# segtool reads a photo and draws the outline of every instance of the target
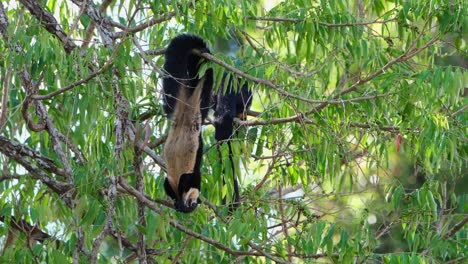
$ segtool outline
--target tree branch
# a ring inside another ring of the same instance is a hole
[[[114,38],[120,38],[125,36],[129,34],[134,34],[154,25],[167,21],[174,17],[177,13],[178,12],[172,11],[159,18],[153,18],[146,22],[131,28],[126,28],[126,29],[119,32],[114,33],[112,36]]]
[[[58,156],[62,164],[64,171],[65,176],[70,184],[73,184],[73,172],[69,160],[66,156],[64,152],[60,143],[60,136],[61,134],[55,126],[52,121],[48,116],[47,110],[44,105],[40,102],[36,101],[36,108],[40,119],[45,123],[45,127],[49,135],[52,146],[55,152]],[[42,79],[42,75],[38,82],[34,84],[25,68],[25,66],[20,75],[22,84],[26,91],[27,97],[37,93],[38,87]]]
[[[217,241],[210,238],[202,235],[191,230],[182,225],[174,220],[170,219],[169,222],[170,225],[187,234],[193,237],[208,243],[215,247],[235,256],[243,255],[258,256],[263,256],[263,254],[256,252],[244,251],[240,251],[232,249],[222,244]],[[163,214],[162,210],[156,204],[134,188],[129,185],[123,179],[119,179],[119,184],[130,194],[136,198],[140,202],[144,204],[149,208],[159,214]],[[173,207],[172,205],[167,207]]]
[[[6,171],[3,171],[0,177],[0,183],[4,181],[15,179],[18,180],[22,178],[23,177],[27,177],[24,175],[18,175],[8,174],[4,172]]]
[[[439,40],[437,37],[431,40],[424,45],[420,48],[412,50],[407,50],[401,55],[395,58],[387,63],[383,67],[367,77],[363,79],[360,79],[355,83],[346,89],[336,94],[332,99],[337,99],[343,95],[354,91],[360,86],[372,80],[378,76],[382,74],[392,67],[393,65],[401,62],[406,61],[413,57],[423,50],[427,48]],[[329,102],[323,102],[310,111],[305,114],[309,115],[318,111],[324,108],[329,105]]]
[[[47,31],[57,37],[63,44],[64,48],[67,53],[70,53],[76,46],[70,39],[60,26],[56,19],[47,11],[37,1],[31,0],[19,0],[29,11],[45,28]]]
[[[228,64],[209,53],[202,53],[197,50],[193,50],[193,53],[197,55],[205,58],[212,61],[217,64],[237,74],[238,75],[243,77],[256,83],[264,85],[273,89],[283,96],[296,99],[302,101],[313,104],[318,104],[323,102],[320,100],[314,100],[299,96],[288,92],[282,89],[277,85],[272,82],[272,81],[255,77],[244,72]]]
[[[87,77],[69,85],[65,87],[45,95],[37,95],[39,94],[32,95],[32,99],[39,100],[50,99],[57,95],[58,95],[74,88],[82,84],[86,83],[95,77],[101,74],[105,71],[111,66],[116,55],[117,49],[112,53],[112,54],[105,64],[98,70],[92,73]]]
[[[372,21],[367,22],[339,23],[338,24],[332,23],[322,22],[312,18],[312,22],[320,25],[332,28],[343,27],[350,27],[363,26],[375,24],[385,24],[390,22],[394,22],[398,19],[396,18],[390,18],[392,19],[380,20],[377,19]],[[249,17],[248,19],[257,21],[280,22],[298,23],[305,22],[309,19],[308,18],[300,19],[281,17]]]
[[[12,67],[6,68],[6,72],[4,78],[2,94],[2,98],[0,108],[0,133],[2,132],[4,125],[5,125],[8,118],[8,110],[9,94],[9,90],[10,76],[12,71]]]
[[[441,238],[444,240],[445,240],[452,236],[462,228],[463,228],[466,223],[468,223],[468,216],[464,216],[466,217],[452,227],[452,229],[451,229],[445,233],[445,235]]]
[[[133,163],[136,179],[136,188],[139,193],[144,193],[144,187],[143,166],[142,151],[140,146],[136,143],[139,140],[138,133],[137,134],[134,141],[134,159]],[[147,263],[146,242],[146,238],[144,233],[138,228],[138,249],[137,251],[139,263],[145,264]],[[138,214],[138,224],[143,227],[146,227],[145,212],[145,205],[141,201],[137,200]]]
[[[53,173],[59,176],[65,176],[65,172],[61,169],[57,167],[53,160],[43,155],[39,152],[32,149],[26,145],[15,143],[6,137],[0,136],[0,152],[2,148],[5,151],[11,151],[17,155],[21,157],[28,157],[34,160],[38,165],[42,169],[48,172]]]
[[[10,216],[9,226],[17,231],[24,233],[28,239],[29,240],[33,240],[42,243],[46,240],[52,238],[56,241],[59,242],[59,240],[53,237],[40,229],[38,225],[34,225],[34,226],[30,224],[26,221],[22,219],[17,220],[14,216]],[[4,216],[0,216],[0,221],[4,223],[6,223],[5,218]]]
[[[7,34],[7,32],[9,24],[8,16],[7,15],[3,5],[3,2],[0,2],[0,34],[1,34],[3,38],[5,43],[9,43],[9,38]]]
[[[11,142],[11,141],[4,137],[0,135],[0,150],[5,156],[9,157],[21,165],[31,174],[32,178],[39,180],[48,187],[55,192],[60,195],[66,194],[67,192],[74,193],[74,189],[72,185],[58,181],[50,177],[45,173],[38,167],[25,157],[40,157],[40,155],[29,149],[27,146]],[[63,197],[65,202],[69,205],[71,205],[71,199]],[[46,164],[41,162],[44,159],[36,159],[34,160],[39,163]]]
[[[94,4],[92,1],[82,0],[73,0],[71,1],[84,10],[86,14],[90,17],[92,21],[94,21],[100,35],[103,43],[106,48],[111,48],[113,45],[113,40],[112,36],[113,34],[111,24],[110,22]]]
[[[86,30],[86,31],[82,46],[81,47],[82,50],[86,50],[89,46],[89,44],[93,35],[94,30],[96,27],[96,23],[95,21],[91,21]],[[99,10],[102,14],[112,2],[114,0],[104,0],[101,4],[99,8]]]

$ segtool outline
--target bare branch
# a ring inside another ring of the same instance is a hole
[[[288,259],[289,262],[292,262],[292,258],[291,256],[293,249],[292,251],[292,246],[289,240],[288,241],[289,235],[287,224],[288,220],[286,217],[285,212],[285,207],[283,199],[284,199],[282,187],[283,183],[282,180],[278,185],[277,192],[278,190],[279,205],[278,203],[281,220],[281,225],[284,236],[285,239],[287,243]]]
[[[337,100],[340,96],[353,91],[363,84],[368,82],[382,73],[388,68],[397,62],[399,62],[404,58],[403,55],[396,59],[393,63],[389,63],[380,70],[367,78],[360,80],[352,86],[346,90],[341,92],[337,95],[332,98],[335,100],[322,101],[324,100],[316,100],[310,99],[293,94],[286,91],[281,88],[269,80],[258,78],[245,73],[238,69],[228,64],[209,53],[202,53],[197,50],[192,51],[198,55],[205,58],[210,60],[223,67],[235,73],[240,76],[259,84],[262,84],[273,89],[283,96],[296,99],[302,101],[312,104],[321,104],[313,109],[311,112],[320,109],[319,107],[323,105],[323,107],[330,104],[340,104],[360,101],[365,100],[374,99],[380,97],[384,97],[390,95],[391,93],[382,94],[380,95],[366,96],[352,99],[344,100]]]
[[[267,120],[256,119],[254,120],[245,120],[235,119],[236,123],[242,126],[261,126],[268,125],[281,124],[295,122],[302,122],[306,124],[317,125],[316,122],[306,118],[302,114],[298,114],[290,117],[280,118],[274,118]],[[375,129],[393,133],[397,133],[400,132],[400,128],[393,126],[387,126],[375,125],[367,123],[358,123],[354,122],[350,123],[341,122],[340,125],[343,126],[354,127],[358,128],[371,129]],[[419,131],[417,128],[408,132],[413,132],[418,133]]]
[[[71,138],[66,137],[65,135],[59,134],[59,139],[74,153],[76,158],[81,164],[85,164],[86,162],[86,161],[83,155],[78,149],[72,142],[70,139]]]
[[[139,51],[139,54],[143,61],[148,64],[159,74],[163,76],[167,74],[164,72],[155,65],[151,60],[146,57],[146,53],[147,54],[143,49],[136,38],[133,38],[133,42]],[[164,51],[165,53],[165,48]]]
[[[147,50],[144,52],[148,55],[156,56],[157,55],[164,55],[166,49],[164,48],[161,49]]]
[[[468,105],[466,105],[462,106],[462,107],[451,114],[450,117],[453,117],[461,113],[464,113],[465,111],[468,107]]]
[[[35,85],[30,79],[29,73],[24,68],[20,73],[20,78],[27,95],[23,103],[22,110],[22,115],[26,122],[28,128],[35,132],[39,132],[46,129],[46,124],[44,116],[40,116],[39,120],[36,124],[33,119],[29,113],[29,108],[32,103],[35,107],[36,113],[37,111],[40,115],[43,113],[38,110],[38,104],[32,101],[31,96],[37,91],[38,87],[37,82]]]
[[[155,162],[157,164],[165,171],[166,169],[165,162],[163,158],[156,154],[157,153],[148,146],[143,146],[143,141],[142,143],[139,139],[137,143],[140,148],[143,148],[144,152],[148,154]],[[134,130],[136,130],[130,122],[127,125],[127,129],[126,131],[127,135],[131,141],[135,141],[135,134]]]
[[[114,229],[111,229],[110,231],[110,235],[116,240],[120,242],[124,247],[134,252],[135,253],[137,253],[137,246],[133,244],[130,240],[118,231]],[[146,249],[145,249],[148,255],[160,255],[164,252],[161,250],[159,250],[147,247]]]
[[[114,93],[114,100],[116,107],[115,141],[114,154],[115,158],[120,158],[123,149],[125,132],[128,122],[128,103],[124,97],[118,86],[118,77],[117,71],[114,66],[113,71],[113,77],[112,86]],[[91,257],[91,263],[97,263],[97,257],[98,251],[105,237],[109,234],[112,227],[112,219],[114,216],[116,211],[115,206],[115,202],[117,194],[118,176],[114,175],[114,172],[112,171],[109,179],[110,183],[107,195],[108,205],[108,210],[104,227],[103,229],[96,238],[93,243],[93,247]]]
[[[226,252],[236,256],[241,255],[246,255],[261,256],[260,253],[241,251],[234,250],[208,237],[206,237],[189,229],[175,221],[171,219],[169,222],[172,226],[189,235],[195,238],[199,239],[208,243]],[[163,213],[161,209],[156,204],[134,188],[129,185],[123,179],[119,179],[119,184],[130,194],[136,198],[146,206],[152,210],[159,214]],[[169,207],[173,207],[171,204]]]
[[[185,252],[185,250],[187,247],[189,243],[192,239],[194,237],[188,236],[184,241],[178,253],[174,258],[172,261],[172,264],[176,264],[179,263],[179,259],[182,257]]]
[[[97,255],[103,240],[109,234],[112,227],[112,219],[115,214],[115,199],[117,191],[117,179],[115,175],[111,172],[109,189],[107,195],[108,205],[108,209],[105,222],[103,229],[95,239],[93,242],[92,250],[90,260],[91,263],[97,263]]]
[[[151,149],[153,149],[159,146],[165,142],[167,138],[167,134],[163,135],[161,137],[154,141],[149,143],[148,144],[147,146]]]
[[[153,199],[154,201],[150,198],[141,193],[126,182],[123,178],[119,178],[118,180],[118,184],[125,190],[125,192],[137,198],[138,200],[139,201],[143,203],[154,211],[158,213],[162,213],[161,209],[155,205],[157,204],[161,204],[165,206],[170,208],[174,208],[174,204],[169,201],[160,199]]]

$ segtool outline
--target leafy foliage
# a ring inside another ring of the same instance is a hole
[[[0,3],[1,62],[0,155],[2,175],[0,179],[0,262],[35,263],[107,263],[111,262],[208,263],[332,262],[337,263],[462,263],[467,259],[467,163],[466,112],[468,17],[466,1],[455,0],[357,1],[238,1],[226,0],[204,1],[43,1],[21,0],[17,3]],[[203,205],[190,215],[175,212],[163,191],[164,169],[162,148],[169,124],[162,110],[160,85],[164,50],[171,38],[183,32],[198,34],[211,44],[214,56],[209,65],[215,69],[217,91],[223,73],[241,77],[254,92],[253,108],[247,121],[236,120],[237,129],[233,140],[234,164],[230,163],[227,146],[222,146],[223,160],[219,162],[210,121],[204,128],[203,137],[205,142],[202,190]],[[231,164],[241,184],[242,204],[232,211],[221,203],[224,196],[230,201],[233,194]]]

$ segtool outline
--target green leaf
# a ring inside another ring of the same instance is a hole
[[[399,208],[400,204],[402,198],[404,193],[404,189],[400,186],[399,186],[393,191],[392,198],[392,203],[393,207],[395,210]]]

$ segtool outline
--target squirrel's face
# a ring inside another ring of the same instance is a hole
[[[190,188],[188,191],[181,194],[181,198],[176,200],[174,204],[176,209],[177,210],[181,212],[188,213],[194,211],[200,202],[199,197],[199,190],[195,188]]]
[[[194,186],[193,181],[194,174],[188,173],[180,176],[177,182],[170,181],[167,177],[164,185],[166,193],[174,200],[174,206],[177,211],[185,213],[189,213],[195,210],[201,202],[199,198],[200,192],[199,185]]]

